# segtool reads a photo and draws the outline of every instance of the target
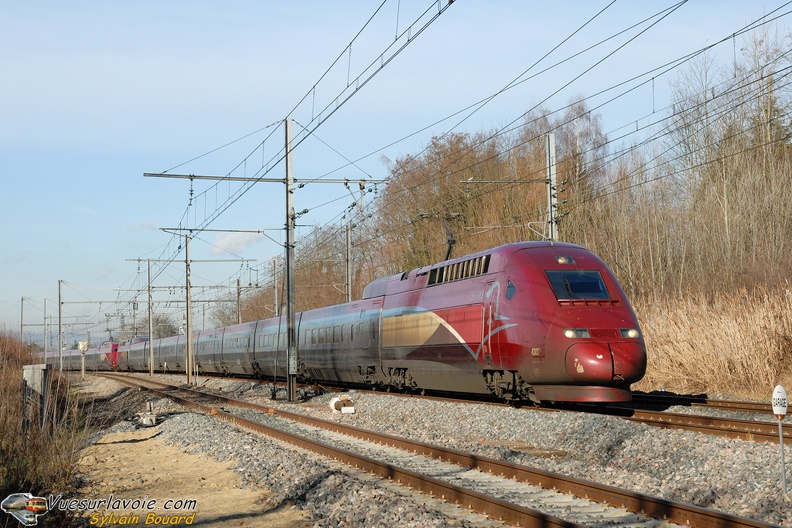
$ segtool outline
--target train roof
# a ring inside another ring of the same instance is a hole
[[[440,262],[399,274],[389,276],[374,280],[364,288],[362,299],[366,299],[409,291],[444,282],[477,276],[501,269],[514,252],[524,249],[558,247],[571,247],[583,249],[582,246],[566,243],[542,241],[527,241],[507,244],[476,253],[471,254]]]

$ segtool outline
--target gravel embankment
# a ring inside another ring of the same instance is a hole
[[[782,491],[780,453],[778,444],[748,442],[636,424],[614,417],[569,413],[534,412],[524,409],[401,398],[364,392],[352,393],[357,413],[349,414],[332,413],[328,405],[333,394],[318,396],[303,404],[270,401],[267,389],[260,385],[219,380],[204,382],[204,388],[222,389],[227,395],[326,419],[518,463],[678,501],[682,501],[781,526],[792,526],[792,489],[785,496]],[[363,479],[345,477],[336,467],[245,430],[229,431],[228,425],[204,416],[181,413],[162,423],[162,436],[194,453],[207,453],[221,460],[232,460],[245,485],[270,490],[272,506],[287,500],[313,512],[316,527],[409,525],[418,527],[476,526],[469,521],[446,516],[407,497],[396,495]],[[792,452],[786,447],[788,487],[792,488]]]

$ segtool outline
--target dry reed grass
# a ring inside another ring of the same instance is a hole
[[[637,390],[650,391],[663,389],[686,394],[694,393],[725,394],[750,398],[769,399],[775,385],[780,383],[792,390],[792,290],[787,283],[783,288],[773,290],[739,291],[732,295],[720,294],[710,299],[680,298],[660,302],[635,300],[635,308],[645,336],[648,354],[648,365],[646,378],[632,387]]]
[[[76,398],[72,396],[64,379],[57,375],[51,375],[49,399],[44,408],[34,405],[27,410],[23,390],[23,364],[28,363],[22,344],[15,338],[0,333],[0,432],[0,500],[9,494],[25,492],[45,496],[49,493],[66,489],[70,483],[80,441],[85,431],[84,421]]]

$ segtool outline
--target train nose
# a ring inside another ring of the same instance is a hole
[[[591,384],[607,383],[614,381],[623,381],[627,383],[637,382],[645,375],[645,352],[639,343],[575,343],[567,349],[565,361],[567,372],[572,380],[580,383]]]

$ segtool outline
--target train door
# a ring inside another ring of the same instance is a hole
[[[287,342],[286,329],[287,323],[285,315],[281,315],[278,319],[277,332],[275,339],[274,364],[273,368],[274,376],[285,379],[287,374]]]
[[[251,348],[251,367],[255,376],[261,378],[263,375],[262,366],[262,362],[264,355],[263,347],[265,342],[264,334],[265,334],[263,321],[257,321],[253,328],[253,332]]]
[[[308,373],[305,370],[304,362],[300,360],[300,341],[299,343],[300,330],[302,319],[302,312],[300,312],[295,314],[294,328],[292,329],[293,357],[289,359],[292,362],[288,365],[289,369],[288,374],[294,374],[304,378],[308,377]],[[288,352],[288,341],[287,343],[287,354]],[[288,328],[287,330],[287,339],[288,337]]]
[[[375,299],[371,304],[370,315],[368,319],[370,323],[368,339],[368,355],[374,359],[380,372],[384,374],[382,363],[381,338],[382,328],[382,299]]]
[[[129,341],[130,343],[125,354],[120,354],[123,361],[125,355],[126,356],[127,370],[135,370],[136,368],[134,365],[132,357],[134,355],[140,355],[141,370],[147,373],[148,367],[148,357],[144,353],[144,347],[141,341],[134,339]],[[133,345],[133,341],[137,341]],[[120,348],[118,352],[121,352]]]
[[[500,359],[498,323],[499,316],[498,312],[499,290],[499,286],[496,280],[486,282],[484,298],[484,329],[481,354],[481,358],[486,368],[500,368],[501,358]]]

